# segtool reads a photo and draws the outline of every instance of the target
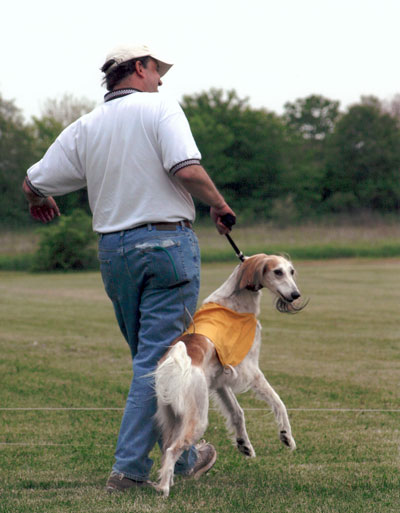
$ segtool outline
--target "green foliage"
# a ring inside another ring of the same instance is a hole
[[[281,187],[281,177],[283,169],[284,125],[277,116],[264,110],[252,109],[248,104],[247,99],[241,100],[233,90],[225,93],[221,90],[211,89],[210,91],[189,97],[184,96],[183,107],[188,117],[193,133],[203,157],[203,164],[217,185],[223,192],[228,202],[233,205],[241,219],[270,218],[274,199],[278,198]]]
[[[312,95],[303,99],[298,99],[293,103],[287,102],[285,105],[285,112],[284,117],[287,125],[296,132],[306,139],[311,139],[322,140],[333,130],[336,121],[339,116],[339,102],[328,99],[318,95]]]
[[[312,95],[303,99],[297,99],[294,103],[286,102],[284,115],[287,131],[287,137],[285,147],[285,169],[281,194],[285,197],[276,205],[275,218],[285,222],[293,222],[299,218],[312,218],[316,216],[320,207],[324,182],[326,161],[326,151],[327,141],[339,116],[339,102],[317,95]]]
[[[20,109],[15,106],[13,101],[4,100],[0,94],[0,195],[1,199],[0,206],[0,223],[4,225],[11,226],[21,223],[27,216],[26,203],[22,195],[21,186],[26,170],[33,161],[33,149],[34,141],[31,131],[24,123]]]
[[[73,270],[92,269],[97,267],[96,251],[93,246],[95,241],[95,236],[92,230],[90,217],[84,211],[77,209],[69,216],[62,216],[59,221],[52,225],[42,229],[39,247],[35,255],[33,269],[37,271],[60,270]]]
[[[31,126],[35,139],[35,156],[38,161],[45,153],[50,146],[61,132],[63,128],[62,124],[53,118],[49,117],[33,117]]]
[[[328,154],[324,196],[326,208],[333,211],[354,210],[361,208],[384,212],[400,210],[400,130],[397,120],[388,114],[382,111],[379,101],[373,98],[365,98],[362,104],[353,105],[337,124],[331,139]]]
[[[289,224],[302,219],[312,219],[316,217],[321,201],[325,168],[325,140],[305,139],[300,134],[288,129],[284,155],[284,171],[282,175],[282,185],[279,199],[274,204],[274,218],[277,222]]]
[[[64,127],[78,117],[94,107],[93,103],[83,99],[79,100],[67,94],[60,100],[47,100],[42,117],[33,119],[31,123],[26,123],[19,108],[15,106],[13,101],[7,100],[0,95],[0,195],[2,199],[0,206],[0,224],[7,227],[33,224],[28,215],[26,202],[21,190],[21,186],[27,170],[32,164],[41,159],[45,152]],[[78,207],[88,210],[86,190],[82,190],[59,199],[59,205],[63,212],[68,214]]]
[[[238,223],[271,220],[283,226],[304,221],[317,219],[322,215],[364,212],[397,214],[400,209],[400,102],[398,98],[388,105],[373,97],[366,97],[343,113],[339,112],[339,102],[317,95],[313,95],[286,103],[284,116],[280,117],[263,109],[253,109],[246,98],[239,98],[236,92],[213,89],[207,92],[184,97],[182,103],[203,158],[204,166],[238,216]],[[0,97],[0,224],[7,227],[32,225],[21,189],[21,184],[27,169],[41,158],[58,135],[67,125],[94,107],[94,102],[65,95],[61,98],[45,100],[41,115],[27,124],[15,104]],[[89,211],[86,188],[56,199],[62,214],[69,215],[76,209]],[[199,217],[208,215],[208,206],[197,204]]]

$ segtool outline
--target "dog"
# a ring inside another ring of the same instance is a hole
[[[214,399],[226,420],[229,431],[233,432],[238,450],[247,457],[253,458],[256,454],[247,434],[244,415],[235,395],[251,389],[261,399],[267,402],[275,415],[281,442],[292,450],[296,448],[286,408],[283,402],[265,378],[258,365],[261,342],[261,325],[256,318],[260,311],[261,288],[266,288],[275,296],[277,309],[282,312],[295,313],[305,307],[299,304],[300,293],[294,279],[296,272],[288,258],[275,255],[258,254],[244,259],[221,286],[203,301],[203,307],[220,306],[239,315],[254,317],[255,324],[249,350],[239,364],[222,363],[216,348],[216,341],[196,331],[196,314],[194,320],[194,333],[186,333],[175,340],[160,361],[154,374],[157,403],[156,419],[162,433],[163,444],[161,468],[156,489],[167,497],[173,483],[174,465],[182,453],[201,438],[208,425],[209,394]]]

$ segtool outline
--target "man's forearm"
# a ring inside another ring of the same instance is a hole
[[[190,194],[211,207],[210,212],[211,217],[215,223],[219,234],[228,234],[231,228],[228,227],[221,221],[227,213],[235,217],[235,213],[226,202],[207,173],[201,165],[193,165],[180,169],[175,175],[176,179],[181,183]]]
[[[33,218],[42,222],[46,223],[52,220],[56,217],[60,215],[59,209],[55,201],[51,196],[45,197],[40,196],[33,191],[31,189],[27,183],[26,178],[22,185],[22,189],[25,196],[29,204],[29,209],[30,213]]]
[[[184,168],[177,172],[175,176],[177,179],[191,195],[213,208],[220,209],[226,206],[226,202],[207,173],[201,165],[192,165]]]
[[[25,178],[23,182],[22,187],[24,193],[27,200],[30,205],[42,205],[45,201],[46,198],[40,196],[34,193],[28,185]]]

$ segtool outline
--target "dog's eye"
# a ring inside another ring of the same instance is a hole
[[[290,272],[292,276],[296,273],[295,272],[293,268]]]
[[[274,274],[277,276],[281,276],[283,275],[283,271],[279,269],[278,270],[274,270]]]

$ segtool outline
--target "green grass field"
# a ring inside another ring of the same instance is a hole
[[[271,224],[259,224],[248,226],[239,225],[234,227],[232,235],[239,248],[246,254],[265,253],[288,253],[295,260],[306,260],[341,258],[400,258],[400,224],[392,219],[369,218],[358,224],[352,218],[340,219],[332,218],[329,222],[304,224],[296,226],[281,227]],[[40,238],[39,230],[19,231],[9,231],[2,229],[0,233],[0,270],[26,270],[32,266],[34,252],[37,250]],[[195,223],[195,229],[199,238],[203,262],[235,262],[235,254],[225,237],[221,237],[208,220]],[[45,231],[48,227],[41,227]]]
[[[261,319],[263,326],[262,369],[287,406],[298,448],[293,454],[279,442],[275,422],[266,405],[245,394],[238,398],[246,411],[248,431],[258,456],[255,460],[245,460],[227,439],[223,419],[214,411],[210,411],[210,424],[205,437],[217,446],[218,458],[215,467],[199,481],[177,479],[168,500],[161,499],[153,490],[132,491],[122,496],[109,496],[102,490],[113,462],[113,453],[131,373],[129,350],[118,330],[98,273],[38,274],[0,272],[0,513],[196,512],[341,513],[397,513],[400,509],[400,392],[399,388],[400,366],[400,260],[354,260],[294,262],[299,273],[298,282],[305,296],[312,299],[306,309],[298,315],[288,316],[277,312],[268,293],[263,295]],[[233,264],[203,264],[201,298],[215,289],[230,272]],[[159,466],[160,454],[155,449],[153,479]]]

